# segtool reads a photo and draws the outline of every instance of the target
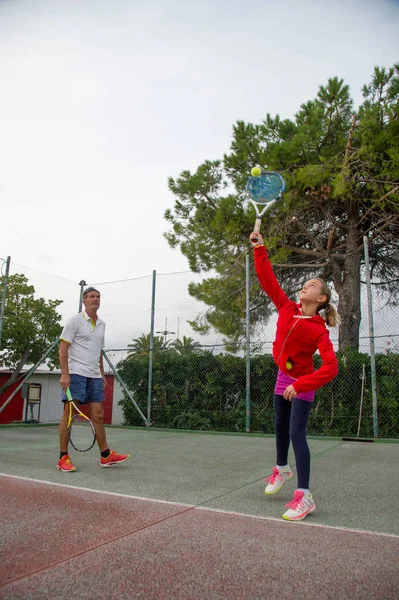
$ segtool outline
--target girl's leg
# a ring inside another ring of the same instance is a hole
[[[305,489],[309,489],[310,473],[310,453],[306,437],[306,429],[312,403],[295,397],[290,404],[292,403],[290,423],[290,435],[295,457],[298,482],[298,488]]]
[[[288,453],[290,442],[290,425],[291,403],[283,398],[283,396],[275,394],[274,397],[275,424],[276,436],[276,447],[277,459],[276,464],[279,466],[284,466],[288,464]]]

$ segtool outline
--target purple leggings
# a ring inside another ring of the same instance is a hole
[[[310,453],[306,438],[306,429],[309,415],[312,403],[301,399],[295,398],[291,401],[285,400],[282,395],[274,394],[274,401],[276,438],[277,461],[277,465],[283,466],[288,463],[288,451],[291,440],[295,457],[298,482],[298,488],[308,489],[310,477]]]

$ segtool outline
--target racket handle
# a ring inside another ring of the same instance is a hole
[[[259,218],[257,218],[255,222],[254,231],[255,233],[259,233],[260,231],[261,223],[261,219]]]

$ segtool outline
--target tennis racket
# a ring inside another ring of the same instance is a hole
[[[69,413],[68,426],[67,424],[69,441],[74,449],[79,452],[85,452],[89,450],[94,446],[96,439],[96,435],[94,427],[90,419],[82,412],[79,409],[73,401],[72,395],[68,386],[66,394],[69,404]]]
[[[285,182],[282,176],[276,172],[261,170],[261,174],[256,177],[251,175],[248,179],[246,186],[246,190],[255,209],[256,213],[256,218],[254,232],[258,233],[260,230],[261,222],[262,218],[265,213],[283,193],[285,188]]]

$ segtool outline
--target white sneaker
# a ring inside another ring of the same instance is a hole
[[[289,503],[285,505],[288,509],[282,516],[283,519],[291,521],[298,521],[304,519],[306,516],[314,511],[316,507],[311,494],[305,496],[304,492],[297,490],[294,493],[294,499]]]
[[[272,495],[280,491],[285,482],[290,479],[294,475],[291,469],[284,471],[279,471],[278,467],[273,467],[272,475],[266,478],[264,482],[268,484],[265,489],[265,494]]]

